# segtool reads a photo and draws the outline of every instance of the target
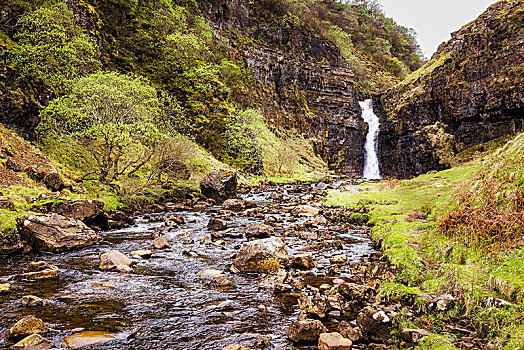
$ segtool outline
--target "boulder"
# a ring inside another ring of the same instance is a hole
[[[68,218],[79,219],[87,223],[94,220],[103,211],[104,203],[97,200],[90,200],[74,201],[64,200],[66,201],[54,202],[49,202],[45,204],[37,206],[33,206],[32,209],[43,213],[55,213]]]
[[[319,292],[315,292],[315,293],[312,297],[304,294],[298,300],[298,304],[302,314],[303,314],[308,318],[315,318],[322,319],[326,317],[329,312],[332,308],[328,299],[326,295],[320,294]]]
[[[250,239],[251,238],[266,238],[270,237],[273,233],[273,228],[267,225],[263,224],[251,224],[246,228],[245,233],[246,238]]]
[[[295,207],[292,211],[293,215],[311,216],[315,216],[319,214],[320,210],[317,208],[310,205],[300,205]]]
[[[326,327],[318,320],[313,320],[308,319],[300,321],[296,320],[291,323],[286,332],[287,337],[292,341],[296,343],[314,343],[318,341],[320,334],[324,333],[328,331]]]
[[[253,343],[253,349],[260,350],[268,349],[272,347],[270,339],[267,337],[263,336],[259,338]]]
[[[242,210],[246,207],[246,203],[241,199],[233,198],[232,199],[228,199],[223,202],[222,205],[223,209],[230,210]]]
[[[342,264],[346,264],[349,260],[349,258],[344,254],[340,254],[332,257],[330,259],[331,264],[339,265]]]
[[[5,197],[0,197],[0,209],[8,210],[13,211],[16,209],[14,203],[9,199]]]
[[[207,226],[209,229],[217,231],[224,230],[227,228],[227,221],[221,219],[215,218],[211,218],[209,221]]]
[[[47,327],[43,321],[33,316],[26,316],[17,322],[7,333],[6,337],[10,340],[19,340],[24,338],[30,335],[35,334],[43,333],[48,331]]]
[[[116,250],[111,250],[111,251],[100,254],[100,262],[99,266],[101,270],[110,270],[115,269],[119,266],[125,266],[129,267],[133,263],[131,259],[130,259],[123,254]]]
[[[310,269],[315,266],[315,262],[312,255],[310,254],[297,254],[292,257],[293,264],[297,267],[303,269]]]
[[[32,295],[27,295],[22,297],[21,302],[23,306],[41,306],[45,304],[46,302],[45,300],[36,296]]]
[[[202,194],[209,198],[214,199],[218,201],[223,201],[235,197],[237,193],[237,173],[230,171],[218,171],[208,174],[200,183],[200,187]]]
[[[357,326],[359,326],[364,336],[373,342],[382,342],[386,340],[389,336],[392,328],[392,321],[383,310],[376,309],[372,307],[366,307],[358,314],[357,321]]]
[[[324,333],[320,334],[318,345],[318,350],[351,350],[352,346],[352,341],[344,337],[340,334],[335,332],[333,333]]]
[[[48,339],[44,338],[38,334],[33,334],[26,337],[22,340],[10,347],[14,349],[35,350],[46,350],[54,348],[54,343]]]
[[[52,171],[45,176],[43,181],[47,188],[48,188],[53,191],[58,191],[62,190],[65,186],[65,184],[63,180],[57,171]]]
[[[340,333],[343,337],[347,338],[353,342],[354,343],[359,342],[362,338],[362,333],[360,329],[361,328],[351,326],[350,324],[344,321],[339,325],[338,329]]]
[[[85,247],[96,243],[100,240],[100,236],[98,235],[81,221],[76,219],[68,219],[63,216],[54,214],[48,215],[33,215],[23,218],[17,218],[18,229],[22,238],[28,242],[34,249],[43,251],[56,252],[62,252]]]
[[[281,238],[273,237],[243,243],[231,267],[231,271],[235,273],[250,272],[260,272],[267,273],[281,268],[287,265],[289,257],[287,250]]]
[[[373,298],[376,294],[375,289],[369,286],[352,283],[343,283],[338,286],[338,291],[345,299],[350,300],[354,300],[358,301],[360,305],[365,305],[369,299]]]
[[[153,244],[156,249],[161,249],[168,248],[169,246],[169,242],[164,238],[162,237],[158,237],[153,240]]]

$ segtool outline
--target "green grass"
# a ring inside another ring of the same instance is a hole
[[[359,209],[363,206],[369,209],[371,232],[374,239],[381,243],[383,252],[400,270],[394,283],[385,284],[379,292],[386,300],[396,300],[407,294],[430,294],[451,293],[462,300],[456,307],[446,312],[431,316],[434,327],[433,332],[444,334],[426,337],[419,349],[454,349],[443,326],[453,316],[473,318],[478,323],[485,322],[491,325],[491,339],[500,343],[504,349],[518,349],[517,344],[524,344],[524,309],[522,303],[524,299],[524,249],[515,249],[502,255],[495,256],[481,247],[469,246],[457,237],[441,235],[435,223],[446,212],[452,194],[471,179],[480,168],[476,163],[443,171],[429,173],[410,180],[400,181],[396,180],[362,184],[358,186],[359,190],[349,192],[331,191],[325,206],[346,206]],[[517,304],[506,309],[489,308],[484,301],[487,296],[500,297]]]

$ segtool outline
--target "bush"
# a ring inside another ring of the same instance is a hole
[[[98,73],[75,80],[70,94],[52,101],[41,113],[42,122],[37,129],[43,139],[56,137],[73,142],[85,149],[85,153],[91,161],[85,164],[97,164],[89,172],[97,175],[100,181],[108,183],[118,179],[123,175],[131,176],[151,160],[156,149],[164,138],[158,126],[160,111],[156,90],[149,85],[145,79],[138,77],[134,78],[116,73]]]

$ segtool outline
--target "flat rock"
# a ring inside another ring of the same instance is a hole
[[[341,254],[331,257],[330,260],[331,264],[343,264],[347,263],[349,259],[346,255],[342,254]]]
[[[210,282],[215,286],[222,287],[226,287],[234,285],[234,282],[223,275],[219,275],[215,277],[214,277],[212,281]]]
[[[133,256],[138,256],[138,257],[143,259],[147,259],[151,258],[151,257],[153,253],[151,250],[135,250],[130,253]]]
[[[287,250],[285,245],[281,238],[273,237],[272,238],[262,239],[243,243],[231,267],[231,271],[235,273],[250,272],[260,272],[267,273],[281,268],[287,265],[289,258]]]
[[[8,293],[11,289],[11,284],[9,283],[1,283],[0,286],[0,294],[4,294]]]
[[[318,320],[313,320],[307,319],[302,321],[297,320],[293,321],[291,325],[287,328],[286,334],[289,339],[296,343],[313,343],[317,342],[321,334],[327,332],[327,328]]]
[[[21,300],[22,305],[27,306],[41,306],[45,304],[46,302],[45,300],[36,296],[32,295],[25,295],[27,296],[23,296]]]
[[[128,257],[116,250],[111,250],[111,251],[100,254],[100,262],[99,266],[101,270],[109,270],[114,269],[121,265],[129,267],[133,262]]]
[[[162,249],[167,248],[169,247],[169,243],[165,238],[161,237],[158,237],[154,239],[153,244],[156,249]]]
[[[96,234],[93,230],[86,226],[82,221],[74,219],[68,219],[63,216],[55,214],[47,215],[33,215],[23,218],[17,218],[18,230],[22,238],[28,242],[34,249],[44,251],[55,252],[62,252],[85,247],[96,243],[100,240],[100,236]]]
[[[268,238],[273,235],[274,231],[272,227],[265,224],[250,224],[245,230],[245,234],[246,238],[250,239],[251,238]]]
[[[320,334],[318,345],[318,350],[351,350],[352,346],[352,341],[344,337],[340,334],[335,332],[333,333],[324,333]]]
[[[89,346],[98,345],[104,344],[113,340],[121,338],[119,334],[115,333],[108,332],[102,331],[82,331],[82,332],[72,335],[64,339],[64,342],[67,348],[76,349]]]
[[[218,270],[208,269],[197,272],[197,275],[216,276],[222,275],[224,271]]]
[[[114,284],[110,282],[106,282],[96,281],[91,284],[92,289],[93,288],[101,288],[114,289],[116,288]]]
[[[48,339],[44,338],[38,334],[33,334],[26,337],[22,340],[10,347],[15,349],[34,350],[46,350],[54,348],[54,343]]]
[[[26,316],[18,321],[13,327],[8,330],[6,337],[10,340],[19,340],[24,338],[30,335],[35,334],[43,333],[48,331],[47,327],[43,321],[33,316]]]
[[[33,281],[45,280],[50,279],[57,279],[59,270],[56,268],[50,268],[41,271],[29,272],[18,275],[17,274],[17,279]]]
[[[319,214],[320,210],[317,208],[310,205],[300,205],[295,207],[292,211],[292,213],[296,215],[309,216],[315,216]]]
[[[251,349],[241,345],[237,344],[231,344],[233,345],[229,345],[221,349],[224,350],[251,350]]]

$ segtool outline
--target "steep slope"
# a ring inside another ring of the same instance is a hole
[[[382,123],[379,138],[379,156],[383,175],[407,177],[433,170],[439,170],[449,167],[455,154],[475,145],[506,135],[512,135],[524,127],[524,2],[520,0],[503,0],[493,5],[477,19],[453,34],[451,40],[441,45],[430,61],[420,70],[414,73],[403,82],[374,100],[376,108],[381,114]]]

